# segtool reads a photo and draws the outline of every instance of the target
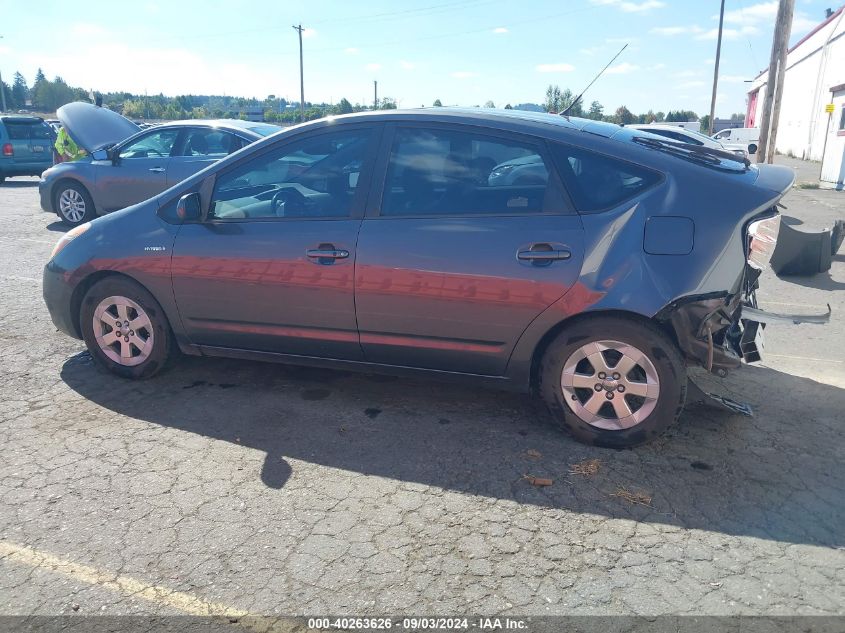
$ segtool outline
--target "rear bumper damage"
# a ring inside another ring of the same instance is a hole
[[[783,314],[767,312],[757,308],[753,291],[744,296],[724,294],[720,296],[693,297],[673,303],[658,315],[658,320],[673,330],[678,344],[689,365],[699,367],[720,378],[726,377],[730,370],[739,368],[743,362],[752,363],[762,360],[764,351],[764,339],[763,334],[766,324],[824,324],[829,322],[831,314],[830,306],[825,314],[805,315]],[[751,415],[751,406],[705,391],[691,379],[689,401],[704,400],[735,412]]]

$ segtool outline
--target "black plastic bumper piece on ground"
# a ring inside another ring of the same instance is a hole
[[[803,276],[812,275],[829,270],[833,256],[837,252],[845,234],[845,223],[840,219],[832,229],[818,232],[808,232],[800,231],[782,221],[776,247],[771,260],[771,267],[778,276]]]

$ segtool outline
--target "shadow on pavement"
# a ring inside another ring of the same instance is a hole
[[[419,483],[457,492],[584,513],[787,542],[836,547],[845,545],[845,473],[841,463],[845,442],[842,424],[845,393],[838,388],[760,367],[747,367],[736,374],[731,386],[755,407],[756,417],[746,418],[699,405],[686,410],[677,426],[658,442],[630,451],[612,451],[579,445],[549,424],[544,410],[528,396],[449,384],[220,359],[182,358],[165,374],[148,381],[127,382],[98,369],[86,352],[66,360],[60,376],[74,391],[115,413],[229,442],[235,446],[261,450],[267,455],[260,476],[267,487],[282,490],[291,473],[290,459],[401,481]],[[602,465],[593,477],[570,473],[571,465],[595,457]],[[554,485],[542,489],[528,484],[525,475],[553,478]],[[643,493],[642,504],[625,501],[623,492]]]
[[[59,232],[65,233],[71,228],[60,221],[54,221],[45,227],[48,231]]]
[[[6,180],[4,183],[0,184],[0,187],[5,188],[37,188],[39,180],[19,181]]]

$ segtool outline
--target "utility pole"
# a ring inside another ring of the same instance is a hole
[[[715,107],[716,103],[720,57],[722,39],[723,27],[725,0],[721,0],[720,14],[717,43],[712,93],[709,123],[708,135],[712,136],[714,128]]]
[[[300,73],[300,104],[301,122],[305,122],[304,95],[304,84],[303,61],[302,33],[304,29],[301,24],[292,27],[298,32],[299,40]]]
[[[378,110],[378,97],[377,84],[377,80],[374,80],[374,110]]]
[[[773,162],[778,122],[785,71],[789,36],[791,30],[794,7],[794,0],[780,0],[777,14],[767,80],[766,92],[761,116],[760,129],[760,137],[758,145],[758,162]]]

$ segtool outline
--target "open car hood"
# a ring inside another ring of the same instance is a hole
[[[73,102],[60,107],[57,111],[57,118],[68,131],[77,144],[90,153],[106,145],[117,143],[140,131],[140,127],[116,112],[84,102]]]

